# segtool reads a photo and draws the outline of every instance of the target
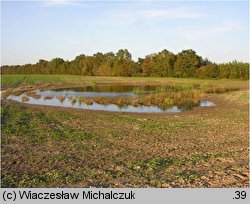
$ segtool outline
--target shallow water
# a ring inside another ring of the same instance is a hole
[[[104,97],[119,97],[132,96],[136,96],[136,94],[132,92],[134,88],[139,87],[144,89],[144,93],[148,93],[153,92],[156,90],[157,86],[143,86],[123,85],[99,85],[97,86],[90,86],[78,87],[62,88],[46,90],[38,90],[37,93],[42,96],[53,96],[51,97],[58,96],[63,96],[68,97],[72,96],[79,97],[77,96],[90,97],[97,97],[95,96]]]
[[[102,97],[123,97],[127,96],[134,97],[137,95],[133,93],[133,89],[139,86],[134,86],[130,85],[128,86],[118,85],[108,86],[91,86],[79,87],[65,88],[46,90],[39,90],[35,91],[42,97],[38,99],[32,97],[28,97],[29,100],[23,103],[31,104],[56,106],[61,107],[68,107],[81,109],[94,110],[114,111],[129,112],[154,113],[166,112],[171,113],[181,112],[186,110],[189,108],[182,108],[175,106],[170,107],[166,109],[163,109],[157,106],[152,105],[150,106],[135,106],[129,105],[121,107],[117,105],[113,104],[103,105],[105,104],[99,104],[95,102],[89,106],[85,103],[81,102],[72,103],[69,97],[77,97],[81,96],[86,97],[93,97],[97,96]],[[22,97],[27,95],[25,93],[18,96],[11,95],[6,98],[15,101],[22,102]],[[157,86],[143,86],[144,93],[151,93],[155,91]],[[197,105],[202,107],[207,106],[214,106],[214,102],[203,100]],[[64,96],[66,100],[61,101],[56,98],[58,96]],[[46,100],[44,96],[51,96],[52,98]]]
[[[130,105],[129,105],[125,107],[119,107],[118,105],[112,104],[106,105],[100,104],[93,102],[93,104],[92,105],[88,105],[84,103],[80,103],[76,102],[74,105],[69,98],[64,98],[66,99],[62,102],[61,102],[55,98],[48,100],[43,99],[45,98],[35,99],[31,97],[30,96],[28,101],[23,103],[31,104],[42,105],[46,105],[62,107],[68,107],[81,109],[92,110],[116,111],[127,112],[143,112],[147,113],[154,112],[158,113],[161,112],[179,112],[183,111],[176,106],[174,106],[168,109],[164,110],[156,106],[141,106],[137,107]],[[23,95],[17,96],[9,96],[8,99],[14,100],[20,102],[22,102],[22,96],[24,96],[24,93]]]

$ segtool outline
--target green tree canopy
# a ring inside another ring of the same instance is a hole
[[[121,49],[116,53],[111,52],[105,53],[99,52],[91,56],[89,56],[82,54],[76,57],[74,60],[66,61],[61,58],[55,58],[50,61],[48,61],[41,59],[35,64],[31,64],[7,66],[1,66],[1,74],[64,74],[96,76],[128,76],[175,77],[189,77],[212,78],[249,79],[249,63],[244,63],[236,61],[220,64],[213,63],[206,58],[199,57],[193,49],[184,50],[176,55],[166,49],[159,52],[148,55],[143,58],[139,58],[137,62],[133,60],[130,52],[126,49]]]

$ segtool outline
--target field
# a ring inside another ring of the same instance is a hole
[[[140,77],[108,77],[88,76],[66,75],[13,75],[15,74],[10,75],[6,74],[7,75],[1,75],[1,82],[2,88],[16,87],[25,85],[29,85],[50,84],[48,83],[57,84],[86,84],[101,83],[105,83],[109,84],[112,83],[141,84],[166,84],[166,82],[170,83],[171,82],[175,83],[188,84],[196,83],[207,84],[212,84],[221,86],[246,88],[248,84],[248,81],[234,80],[222,79],[218,80],[204,79],[180,78],[156,78],[150,77],[152,78]]]
[[[232,89],[240,89],[236,91],[231,91],[219,94],[212,93],[205,96],[217,105],[213,107],[198,107],[193,110],[177,113],[160,113],[156,114],[95,111],[24,104],[3,99],[1,110],[2,123],[1,150],[1,187],[164,187],[248,187],[249,173],[249,138],[248,81],[232,80],[211,80],[164,78],[133,78],[111,77],[94,77],[51,75],[1,75],[2,90],[14,89],[22,87],[32,88],[105,83],[124,84],[181,84],[186,86],[198,84],[202,87],[212,87]]]

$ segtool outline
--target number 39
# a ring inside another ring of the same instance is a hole
[[[244,191],[235,191],[236,197],[235,195],[234,199],[245,199],[246,197],[246,192]]]

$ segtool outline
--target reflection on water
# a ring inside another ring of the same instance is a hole
[[[144,86],[124,85],[99,85],[97,86],[91,86],[77,87],[63,88],[47,90],[41,90],[37,91],[37,93],[43,96],[70,96],[68,97],[72,96],[79,97],[77,96],[90,97],[97,97],[95,96],[104,97],[117,97],[134,96],[136,95],[133,91],[135,87],[141,87],[144,91],[144,93],[148,93],[153,92],[156,90],[157,86]]]
[[[141,106],[137,107],[130,105],[129,105],[125,107],[119,107],[118,105],[110,104],[106,105],[100,104],[93,102],[93,104],[92,105],[88,105],[84,103],[77,103],[79,102],[74,103],[68,98],[67,98],[62,102],[61,102],[55,98],[53,98],[50,100],[45,100],[44,98],[36,99],[30,97],[28,101],[24,103],[40,105],[46,105],[62,107],[67,107],[83,109],[92,110],[116,111],[129,112],[140,112],[149,113],[156,112],[154,113],[165,112],[181,112],[182,110],[175,106],[172,107],[168,109],[164,110],[156,106]],[[7,98],[13,100],[17,101],[22,102],[22,96],[25,96],[23,95],[19,96],[10,96]]]
[[[210,106],[214,106],[215,104],[213,102],[205,100],[204,100],[200,102],[199,106],[203,107]]]
[[[57,99],[54,96],[52,99],[48,100],[44,99],[45,98],[35,99],[29,96],[29,100],[25,103],[31,104],[42,105],[46,105],[62,107],[67,107],[83,109],[92,110],[116,111],[129,112],[153,113],[166,112],[175,112],[175,113],[183,111],[187,109],[179,108],[177,106],[173,106],[167,109],[163,109],[156,106],[141,106],[137,107],[130,105],[123,107],[119,107],[118,105],[110,104],[106,105],[100,104],[93,102],[93,104],[89,105],[88,105],[84,103],[77,103],[79,102],[73,103],[69,98],[65,98],[65,100],[61,102]],[[23,94],[19,96],[14,96],[12,95],[7,98],[13,100],[17,101],[22,102],[22,97],[26,94]],[[200,102],[199,106],[213,106],[215,105],[211,102],[205,100]]]
[[[115,84],[117,85],[103,85],[87,86],[77,87],[61,88],[50,90],[56,92],[66,91],[83,92],[115,92],[119,93],[128,92],[132,92],[135,87],[140,87],[144,89],[146,91],[155,91],[158,86],[146,85],[145,86],[141,85],[142,86],[134,85],[119,85]],[[42,90],[45,91],[47,90]]]
[[[123,86],[125,85],[105,86],[93,86],[77,87],[46,90],[40,90],[34,91],[42,97],[38,98],[28,97],[25,93],[18,96],[10,95],[7,99],[23,102],[24,95],[28,100],[24,102],[30,104],[42,105],[46,105],[62,107],[67,107],[83,109],[92,110],[116,111],[129,112],[159,113],[162,112],[181,112],[185,110],[188,110],[193,107],[193,104],[185,104],[180,107],[174,106],[164,109],[154,105],[148,106],[140,105],[142,106],[132,106],[134,105],[121,106],[113,104],[104,105],[93,102],[91,104],[87,104],[83,102],[79,102],[78,100],[72,101],[69,97],[77,97],[81,96],[86,97],[93,97],[97,96],[102,97],[123,97],[127,96],[134,97],[137,95],[132,92],[135,86],[129,85]],[[155,92],[157,86],[143,86],[144,93],[148,93]],[[206,100],[202,100],[197,106],[214,106],[214,103]],[[62,100],[58,99],[59,96],[66,98]]]

